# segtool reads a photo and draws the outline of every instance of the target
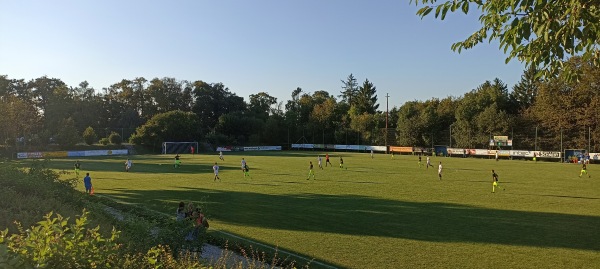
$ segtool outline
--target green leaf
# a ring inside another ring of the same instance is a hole
[[[420,18],[422,18],[428,15],[432,10],[432,8],[430,7],[425,7],[421,9],[416,13],[422,17]]]
[[[439,18],[438,17],[442,8],[442,5],[440,5],[436,7],[435,18]]]
[[[524,22],[522,26],[523,32],[523,38],[527,40],[529,40],[529,39],[531,35],[531,26],[528,22]]]
[[[511,26],[512,27],[514,28],[515,27],[519,24],[519,19],[518,17],[514,17],[516,18],[512,21]]]
[[[449,8],[450,7],[445,6],[442,11],[441,20],[444,20]]]
[[[469,10],[469,2],[463,2],[462,9],[462,11],[465,13],[463,14],[467,14]]]

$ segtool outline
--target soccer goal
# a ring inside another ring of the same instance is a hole
[[[192,153],[192,146],[194,149],[194,153],[198,151],[198,142],[163,142],[162,147],[162,154],[175,154]]]

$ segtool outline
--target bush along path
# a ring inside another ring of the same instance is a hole
[[[170,268],[204,268],[205,264],[191,253],[173,249],[169,246],[179,246],[183,249],[200,249],[202,241],[185,242],[183,234],[187,232],[185,225],[160,216],[145,214],[145,211],[114,203],[109,200],[83,194],[75,190],[76,179],[68,180],[59,180],[59,174],[45,168],[46,161],[37,161],[23,169],[9,163],[0,163],[0,202],[0,268]],[[117,221],[112,212],[106,211],[108,207],[115,208],[123,217],[122,221]]]

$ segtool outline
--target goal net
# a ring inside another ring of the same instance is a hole
[[[175,154],[192,153],[192,147],[194,148],[194,152],[195,154],[198,150],[198,142],[163,142],[162,147],[162,154]]]

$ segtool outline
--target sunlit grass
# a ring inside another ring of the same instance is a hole
[[[182,168],[174,169],[172,155],[130,156],[134,161],[132,172],[124,172],[124,157],[81,159],[83,173],[90,172],[96,192],[125,202],[144,205],[151,209],[174,215],[178,201],[191,201],[203,204],[211,222],[210,230],[226,232],[301,255],[316,261],[310,267],[320,267],[318,262],[339,267],[364,268],[515,268],[555,268],[559,267],[594,268],[600,264],[600,173],[593,164],[588,169],[593,178],[579,178],[579,165],[523,161],[432,157],[433,168],[419,168],[416,156],[389,156],[378,154],[372,160],[368,154],[330,152],[333,167],[317,168],[317,152],[255,152],[225,154],[225,162],[221,162],[216,154],[182,155]],[[491,168],[500,175],[500,187],[505,189],[492,194]],[[52,161],[51,165],[57,169],[71,170],[74,159]],[[240,169],[241,157],[248,161],[252,179],[245,179]],[[212,166],[216,160],[221,167],[220,182],[213,181]],[[309,160],[315,165],[316,180],[307,180]],[[442,181],[437,179],[437,166],[441,160],[444,168]],[[347,170],[338,168],[340,154],[344,156]]]

